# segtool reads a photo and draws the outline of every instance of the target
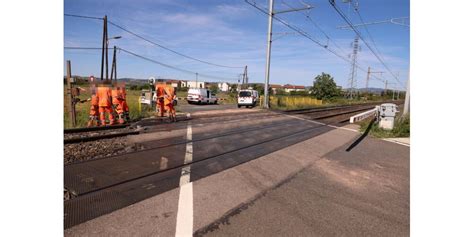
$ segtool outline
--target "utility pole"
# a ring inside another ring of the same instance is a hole
[[[244,71],[243,82],[244,84],[248,84],[248,79],[247,70],[247,66],[246,64]]]
[[[265,78],[264,99],[264,108],[269,108],[268,101],[268,88],[269,84],[270,64],[271,51],[272,35],[272,29],[274,4],[274,0],[269,0],[269,14],[268,12],[269,18],[268,26],[267,43],[266,66],[265,74]]]
[[[368,91],[369,83],[370,73],[370,69],[371,69],[369,65],[368,69],[366,83],[366,91],[367,95],[369,92]]]
[[[195,85],[197,89],[198,87],[198,73],[195,73],[195,77],[196,75],[195,80]]]
[[[105,15],[103,19],[104,19],[103,31],[102,50],[101,69],[101,81],[103,80],[104,76],[104,58],[105,56],[106,74],[105,72],[106,80],[108,80],[108,48],[107,43],[108,39],[107,24],[107,15]]]
[[[269,95],[268,91],[269,87],[270,67],[271,50],[272,38],[272,34],[273,16],[277,14],[304,10],[308,10],[314,7],[307,5],[303,8],[297,9],[293,9],[283,10],[278,12],[274,12],[274,0],[269,0],[268,14],[269,18],[268,24],[267,43],[266,65],[265,76],[264,100],[263,108],[269,108]],[[254,6],[257,4],[253,3],[252,3],[247,0],[244,0],[249,4]]]
[[[370,74],[376,73],[380,73],[381,74],[385,72],[380,71],[376,72],[378,71],[371,71],[371,69],[369,65],[367,73],[366,86],[366,92],[369,93],[368,90],[369,86]]]
[[[71,64],[70,60],[67,60],[67,78],[66,76],[67,84],[67,92],[69,100],[68,103],[68,107],[70,118],[71,126],[74,127],[76,126],[76,117],[75,104],[75,100],[74,95],[72,90],[73,90],[71,82]]]
[[[405,100],[404,107],[403,116],[406,116],[410,111],[410,70],[409,68],[408,74],[407,87],[405,96]]]
[[[117,72],[116,55],[116,46],[114,46],[113,56],[112,63],[111,74],[110,79],[113,80],[115,79],[115,83],[116,81],[117,83]],[[115,78],[114,77],[115,75]]]

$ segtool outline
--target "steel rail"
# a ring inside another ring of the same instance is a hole
[[[296,132],[275,137],[268,139],[255,143],[250,144],[240,148],[234,149],[214,155],[209,156],[202,159],[197,160],[193,160],[192,162],[184,164],[179,165],[165,169],[147,173],[140,175],[136,177],[121,181],[92,190],[78,194],[77,193],[77,197],[81,197],[87,195],[92,195],[90,194],[101,192],[119,185],[138,180],[160,173],[183,168],[183,167],[188,166],[209,160],[214,159],[220,156],[228,154],[267,143],[277,140],[286,138],[298,135],[309,133],[326,126],[327,125],[317,125],[317,126],[310,128],[301,129]],[[71,201],[69,200],[64,202]]]

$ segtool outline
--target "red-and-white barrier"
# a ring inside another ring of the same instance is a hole
[[[377,115],[378,107],[379,106],[375,107],[375,108],[368,111],[363,112],[359,114],[355,115],[351,117],[350,118],[350,123],[353,123],[364,120],[365,119],[371,117],[375,117]]]

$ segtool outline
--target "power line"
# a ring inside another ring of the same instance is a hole
[[[241,66],[228,66],[214,63],[192,57],[179,52],[162,45],[155,42],[129,30],[124,27],[117,24],[109,20],[108,19],[108,23],[128,33],[149,43],[161,48],[178,55],[186,58],[206,64],[218,67],[231,68],[245,68]],[[93,17],[89,16],[77,15],[67,14],[63,14],[66,16],[95,19],[103,20],[103,18]]]
[[[66,16],[80,18],[92,19],[103,20],[104,18],[97,17],[87,16],[82,15],[68,14],[63,14]]]
[[[403,85],[391,70],[386,64],[380,57],[372,48],[366,41],[362,36],[362,35],[356,28],[353,24],[347,17],[339,8],[336,4],[334,0],[329,0],[330,3],[336,11],[343,19],[352,29],[359,37],[360,38],[379,61],[390,73],[396,79],[398,83],[403,86]]]
[[[102,50],[102,48],[100,47],[77,47],[65,46],[64,49],[75,50],[75,49],[82,50]],[[114,49],[112,48],[107,48],[110,49]]]
[[[118,47],[119,50],[134,56],[153,63],[158,64],[165,67],[186,73],[194,75],[196,75],[196,73],[201,77],[204,77],[219,80],[230,81],[234,81],[237,79],[226,78],[210,75],[204,74],[180,68],[167,64],[163,63],[158,61],[133,52],[129,51],[125,49],[121,48]]]
[[[110,24],[122,30],[154,45],[171,52],[173,53],[189,59],[193,60],[206,64],[219,67],[230,68],[242,68],[244,67],[238,66],[229,66],[217,64],[210,62],[198,59],[181,53],[169,48],[150,40],[131,31],[111,21],[108,21]]]
[[[209,78],[217,80],[228,81],[236,81],[236,79],[220,77],[191,71],[186,69],[184,69],[161,62],[144,56],[122,48],[118,47],[117,48],[117,49],[124,52],[128,54],[142,59],[171,69],[190,74],[195,75],[196,73],[201,77]],[[67,46],[63,48],[65,49],[76,50],[102,50],[102,48],[96,47],[71,47]],[[112,49],[114,48],[109,48]]]

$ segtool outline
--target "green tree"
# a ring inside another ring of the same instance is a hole
[[[212,84],[209,89],[210,89],[210,90],[213,94],[217,94],[217,93],[219,89],[217,85],[218,84]]]
[[[341,93],[335,82],[333,77],[329,74],[322,72],[322,74],[315,77],[314,81],[313,86],[311,89],[311,93],[316,96],[317,99],[329,99],[337,96]]]

